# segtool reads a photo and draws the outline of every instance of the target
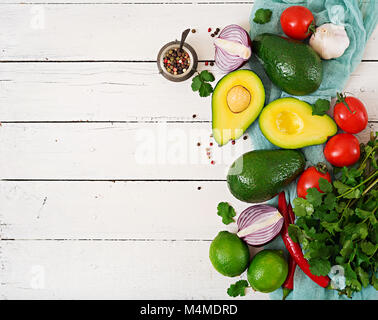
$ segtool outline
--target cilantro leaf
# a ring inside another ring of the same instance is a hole
[[[344,184],[338,180],[337,180],[333,182],[334,187],[335,187],[340,195],[346,193],[350,188],[349,186]]]
[[[336,232],[340,232],[341,230],[339,225],[339,221],[335,222],[330,222],[322,221],[321,224],[329,233],[334,234]]]
[[[351,168],[343,167],[342,170],[342,175],[340,179],[342,182],[350,186],[354,186],[358,184],[358,182],[357,178],[361,177],[363,171],[355,168]]]
[[[363,287],[367,287],[369,283],[369,274],[366,272],[360,267],[359,266],[356,270],[357,275],[361,282]]]
[[[218,216],[222,217],[222,222],[227,225],[235,221],[234,220],[233,218],[236,214],[234,208],[231,206],[226,202],[222,202],[218,204],[217,208],[217,212]]]
[[[310,242],[308,247],[304,255],[305,259],[322,258],[327,258],[330,256],[331,252],[331,248],[327,246],[323,242],[315,240]]]
[[[199,75],[195,76],[192,80],[192,82],[191,87],[193,91],[198,91],[200,88],[202,84],[202,82],[200,76],[201,75]]]
[[[229,288],[227,290],[227,294],[232,297],[243,296],[245,296],[245,289],[249,286],[247,281],[245,280],[240,280],[235,283],[236,284],[231,284]]]
[[[213,91],[213,90],[212,86],[208,83],[203,82],[200,87],[199,90],[199,95],[202,97],[206,97],[210,95]]]
[[[323,194],[318,191],[317,188],[313,187],[315,188],[310,188],[307,190],[307,194],[306,198],[310,204],[311,203],[314,207],[319,207],[322,203],[322,196]]]
[[[215,79],[214,75],[207,70],[203,70],[200,74],[200,77],[202,81],[207,82],[211,82],[215,80]]]
[[[324,199],[324,203],[325,207],[329,210],[333,210],[335,208],[336,204],[336,196],[332,193],[327,193]]]
[[[356,208],[355,213],[359,218],[364,219],[374,215],[373,213],[359,208]]]
[[[332,185],[328,180],[324,178],[321,178],[318,180],[319,184],[319,188],[324,192],[332,192]]]
[[[308,261],[310,265],[310,271],[315,275],[321,276],[325,276],[330,272],[331,268],[331,264],[329,260],[321,258],[311,258],[313,259],[309,259]]]
[[[369,256],[373,255],[376,252],[377,248],[378,245],[375,245],[369,241],[364,241],[360,243],[360,245],[362,252]]]
[[[207,82],[211,82],[215,80],[215,78],[213,74],[206,70],[203,70],[203,71],[193,78],[192,81],[191,87],[193,91],[199,91],[199,95],[202,97],[206,97],[210,95],[213,91],[213,87]]]
[[[344,244],[340,252],[341,256],[345,258],[348,258],[351,254],[353,250],[353,244],[352,240],[347,240]]]
[[[304,238],[304,234],[302,230],[296,225],[294,224],[290,224],[288,227],[288,232],[290,237],[293,241],[299,243],[297,242],[302,242]]]
[[[328,100],[324,99],[318,99],[312,106],[312,115],[316,115],[321,116],[325,115],[327,111],[328,111],[330,107],[330,103]]]
[[[314,211],[314,207],[313,206],[308,200],[301,198],[297,197],[299,198],[294,199],[293,203],[294,207],[293,210],[295,214],[296,215],[300,217],[307,216],[311,216]]]
[[[373,272],[372,277],[371,284],[375,289],[376,290],[378,291],[378,280],[374,273]]]
[[[253,20],[255,23],[259,24],[263,24],[267,23],[271,20],[272,12],[270,9],[259,8],[255,13],[255,16]]]

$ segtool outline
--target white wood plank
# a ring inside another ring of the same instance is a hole
[[[210,98],[200,98],[198,93],[193,93],[190,87],[191,80],[178,83],[169,82],[159,75],[156,65],[152,63],[8,63],[0,65],[0,70],[2,77],[0,84],[0,121],[211,121],[211,115]],[[362,62],[351,76],[345,89],[363,101],[368,109],[370,121],[378,121],[378,111],[376,77],[378,73],[378,62]],[[206,66],[200,62],[199,70],[207,69],[214,73],[216,80],[214,84],[224,75],[217,67]]]
[[[4,182],[0,183],[0,207],[1,237],[5,239],[144,239],[177,240],[194,239],[211,240],[220,230],[225,229],[235,233],[237,224],[224,225],[217,213],[217,206],[220,201],[228,201],[238,213],[250,205],[239,201],[232,196],[228,189],[226,181],[208,182],[191,182],[187,181],[177,182],[71,182],[32,182]]]
[[[241,278],[227,278],[217,273],[209,261],[208,254],[210,242],[196,241],[191,242],[173,241],[1,241],[1,259],[2,269],[0,273],[1,290],[0,295],[1,299],[230,299],[226,293],[228,286]],[[247,295],[241,299],[268,299],[268,295],[249,291]],[[241,277],[246,278],[245,274]]]
[[[236,155],[251,149],[251,141],[242,139],[234,145],[229,144],[226,148],[219,148],[215,142],[212,148],[213,158],[217,163],[211,166],[211,161],[207,156],[206,148],[210,148],[211,123],[169,123],[107,123],[57,124],[53,123],[31,124],[5,124],[0,126],[0,166],[1,178],[19,179],[110,179],[195,179],[224,179],[228,167]],[[199,141],[202,146],[196,146]]]
[[[105,123],[70,123],[66,124],[46,123],[29,124],[25,123],[15,124],[5,123],[0,128],[0,170],[2,179],[105,179],[109,180],[126,179],[225,179],[229,166],[237,156],[252,149],[250,138],[244,140],[240,138],[234,146],[230,143],[223,147],[218,147],[217,143],[210,147],[211,123],[119,123],[115,124]],[[378,124],[370,124],[370,126],[360,137],[364,140],[368,139],[369,130],[376,129]],[[212,159],[208,159],[206,147],[210,149]],[[202,146],[196,146],[199,141]],[[216,162],[211,165],[211,160]]]
[[[214,55],[212,39],[207,31],[208,27],[223,27],[232,23],[237,23],[249,30],[249,17],[252,7],[252,3],[229,3],[227,4],[166,4],[162,5],[154,4],[95,4],[68,4],[20,5],[10,4],[1,6],[2,18],[0,22],[0,40],[3,46],[0,58],[2,60],[149,60],[155,60],[158,52],[163,44],[180,37],[181,31],[188,27],[197,29],[197,33],[189,35],[188,41],[197,51],[199,58],[204,60],[213,59]],[[376,29],[367,46],[364,59],[374,60],[378,58],[377,53],[378,44],[377,39],[378,32]],[[186,14],[177,14],[182,11]]]

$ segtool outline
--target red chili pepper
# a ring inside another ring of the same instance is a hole
[[[330,278],[327,276],[319,276],[312,274],[310,270],[310,266],[308,262],[304,257],[299,243],[294,242],[290,237],[288,233],[288,227],[290,223],[290,215],[293,215],[290,203],[288,206],[288,210],[283,210],[282,214],[284,218],[284,223],[283,227],[281,231],[281,236],[288,251],[295,261],[305,274],[311,278],[315,283],[324,288],[328,286],[330,282]],[[279,208],[283,203],[283,199],[286,203],[284,192],[279,195]]]
[[[292,257],[293,256],[289,255],[289,269],[287,277],[285,281],[282,286],[283,288],[283,298],[281,299],[285,300],[286,298],[290,293],[293,289],[294,285],[294,277],[296,266],[297,265],[295,261]],[[290,223],[294,223],[295,219],[295,218],[294,214],[290,215],[289,214],[287,204],[285,198],[285,193],[281,192],[279,196],[279,201],[278,206],[279,210],[284,216],[288,216],[290,220]]]

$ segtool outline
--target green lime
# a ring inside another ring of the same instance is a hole
[[[209,256],[212,264],[217,271],[226,276],[232,277],[240,275],[248,266],[250,256],[248,246],[235,234],[225,231],[221,231],[212,242],[210,246]]]
[[[288,265],[286,261],[283,256],[283,252],[280,250],[271,250],[265,249],[256,254],[253,259],[248,269],[247,276],[250,284],[254,290],[266,293],[274,291],[282,285],[286,279],[288,272]]]

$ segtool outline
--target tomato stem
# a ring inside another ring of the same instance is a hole
[[[345,99],[346,98],[344,94],[342,93],[336,93],[337,97],[337,102],[341,102],[342,103],[346,106],[350,113],[354,114],[357,112],[355,111],[352,112],[350,108]]]
[[[307,33],[308,34],[314,33],[315,35],[316,29],[316,25],[315,27],[314,21],[312,21],[308,28]]]
[[[323,174],[326,174],[328,171],[326,164],[322,162],[319,162],[316,166],[316,170],[319,172]]]

